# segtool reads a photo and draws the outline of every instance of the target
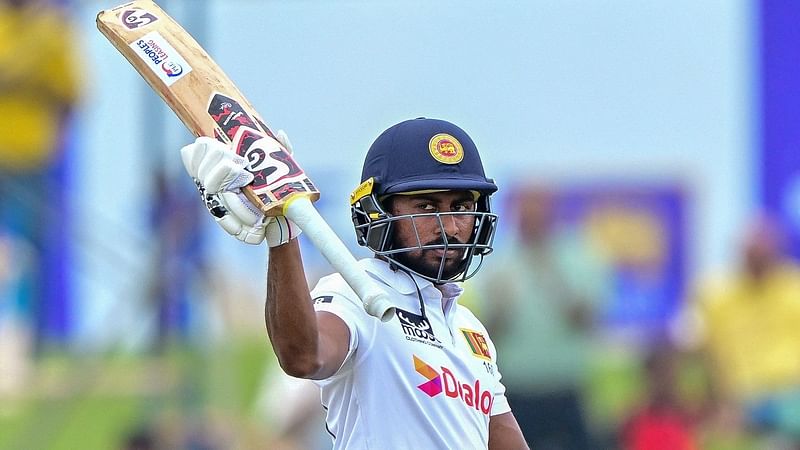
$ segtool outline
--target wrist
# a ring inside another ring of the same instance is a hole
[[[265,231],[265,240],[270,248],[281,246],[295,240],[301,232],[300,228],[290,220],[283,216],[279,216],[268,219]]]

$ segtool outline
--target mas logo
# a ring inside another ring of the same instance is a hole
[[[482,333],[477,331],[461,328],[460,330],[474,356],[487,360],[491,360],[491,356],[486,338]]]
[[[458,164],[463,160],[464,154],[463,148],[460,142],[454,137],[448,134],[441,133],[432,137],[429,143],[429,150],[434,159],[444,164]]]
[[[442,348],[442,343],[434,334],[430,321],[425,317],[397,308],[396,313],[401,325],[403,331],[409,341],[424,343],[438,348]]]
[[[459,380],[451,370],[443,366],[438,371],[413,354],[413,361],[416,372],[423,376],[427,381],[416,387],[430,397],[436,397],[444,392],[446,398],[459,400],[467,406],[486,415],[490,414],[493,403],[493,394],[487,390],[481,390],[480,380],[476,380],[471,384]]]

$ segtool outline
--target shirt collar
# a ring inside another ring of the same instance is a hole
[[[408,295],[416,293],[417,287],[422,292],[429,288],[437,289],[432,282],[412,273],[408,273],[401,270],[393,270],[388,262],[377,258],[367,258],[360,261],[361,266],[375,278],[390,286],[396,290],[401,294]],[[451,299],[456,297],[464,290],[455,283],[447,283],[443,285],[442,293],[444,299]]]
[[[442,306],[445,317],[448,319],[448,326],[452,325],[452,320],[454,317],[453,311],[458,303],[458,298],[463,291],[463,288],[459,285],[455,283],[448,283],[443,286],[443,296],[442,300],[443,306]]]
[[[404,295],[416,293],[417,286],[421,292],[429,287],[434,287],[431,282],[420,277],[415,274],[410,274],[400,270],[393,270],[388,262],[375,258],[368,258],[360,261],[363,268],[377,279]]]
[[[458,303],[457,299],[464,290],[461,286],[453,282],[444,284],[441,291],[434,286],[432,282],[413,274],[409,274],[400,270],[393,270],[388,262],[375,258],[368,258],[359,261],[361,267],[381,282],[391,287],[403,295],[409,295],[416,294],[417,285],[426,303],[434,301],[431,296],[436,299],[436,303],[442,310],[449,326],[451,326],[455,316],[454,312]],[[431,289],[427,295],[423,294],[426,289]]]

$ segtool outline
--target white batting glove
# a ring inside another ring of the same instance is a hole
[[[185,169],[193,179],[200,193],[205,205],[216,221],[227,233],[248,244],[257,245],[266,239],[268,246],[273,247],[284,244],[297,237],[301,231],[296,225],[284,217],[266,217],[246,199],[240,189],[253,181],[253,175],[246,170],[247,164],[245,159],[231,151],[227,145],[208,137],[200,137],[193,143],[181,148],[181,156]],[[276,134],[276,138],[291,154],[292,148],[285,131],[279,130]]]
[[[250,183],[254,178],[252,174],[246,170],[247,161],[232,151],[229,146],[210,137],[199,137],[193,143],[181,148],[181,155],[184,166],[191,177],[199,181],[209,193],[214,194],[225,191],[234,191]]]

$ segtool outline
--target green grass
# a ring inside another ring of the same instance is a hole
[[[231,427],[252,428],[251,409],[264,372],[272,367],[273,361],[266,343],[260,340],[235,342],[201,352],[191,348],[172,348],[159,358],[128,355],[113,355],[95,359],[77,358],[67,354],[50,355],[37,362],[35,372],[24,395],[14,399],[0,399],[0,450],[94,450],[118,449],[130,433],[144,426],[161,426],[165,423],[172,424],[178,429],[192,420],[210,415],[222,416]]]
[[[50,449],[55,450],[80,449],[111,449],[119,447],[119,442],[128,430],[129,424],[134,423],[140,414],[143,399],[123,396],[115,397],[89,396],[55,400],[37,400],[22,406],[17,413],[0,419],[0,449]]]

